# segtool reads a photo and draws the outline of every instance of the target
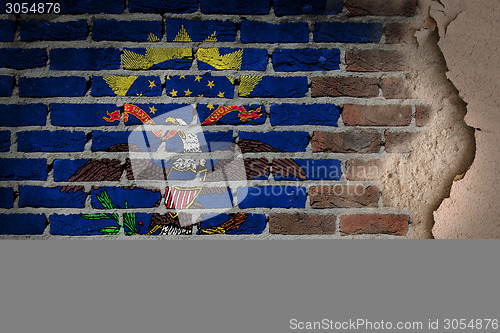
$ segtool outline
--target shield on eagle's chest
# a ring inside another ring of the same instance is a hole
[[[186,189],[178,187],[167,187],[165,197],[165,205],[167,209],[185,209],[189,208],[201,191],[201,187],[192,189]]]

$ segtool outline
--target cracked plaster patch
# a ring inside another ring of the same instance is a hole
[[[477,129],[475,133],[476,145],[476,154],[474,162],[462,180],[454,183],[450,195],[434,213],[435,223],[432,234],[437,238],[500,238],[500,200],[499,189],[500,177],[497,170],[500,157],[500,111],[500,97],[498,93],[500,89],[500,69],[498,55],[500,44],[500,37],[498,33],[500,29],[500,11],[495,0],[479,0],[474,2],[462,0],[446,1],[442,0],[443,7],[442,14],[430,12],[439,24],[447,26],[446,33],[442,33],[438,44],[444,56],[449,70],[447,76],[457,88],[460,95],[467,104],[467,114],[464,119],[468,125]],[[456,16],[456,8],[464,11]]]
[[[390,154],[383,164],[381,180],[384,187],[384,205],[404,209],[410,209],[413,214],[413,222],[409,238],[433,238],[432,229],[434,224],[433,213],[440,205],[443,199],[448,196],[451,185],[456,176],[465,173],[473,160],[475,151],[474,132],[464,121],[467,108],[455,87],[446,75],[447,69],[445,60],[438,46],[439,36],[432,19],[428,16],[430,12],[440,12],[439,8],[443,6],[443,2],[420,1],[420,14],[412,23],[418,30],[415,35],[419,43],[408,52],[410,60],[408,64],[417,98],[430,106],[432,111],[430,125],[413,138],[411,152],[403,154]],[[446,29],[446,24],[437,21],[438,28]]]

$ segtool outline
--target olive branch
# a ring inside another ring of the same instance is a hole
[[[108,226],[98,230],[105,235],[114,235],[118,234],[120,229],[119,220],[119,215],[116,213],[98,213],[94,214],[81,214],[82,217],[88,220],[97,220],[108,219],[116,221],[116,226]],[[125,231],[126,235],[138,234],[136,223],[136,217],[135,213],[124,213],[124,226],[128,228],[131,231]],[[115,206],[112,201],[108,193],[104,190],[97,194],[96,197],[103,207],[103,208],[108,210],[115,209]],[[129,208],[127,201],[125,201],[125,209]],[[117,205],[116,208],[121,208]],[[93,208],[97,208],[94,205]]]

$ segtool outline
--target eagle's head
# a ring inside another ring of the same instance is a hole
[[[187,124],[183,119],[179,118],[168,117],[165,119],[165,123],[171,123],[175,125],[187,125]],[[168,132],[167,131],[166,138],[167,140],[173,137],[177,134],[183,139],[187,139],[186,138],[185,134],[181,131],[172,130]]]

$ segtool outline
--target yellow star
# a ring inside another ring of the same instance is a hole
[[[150,113],[155,114],[155,112],[158,110],[154,108],[156,107],[152,106],[154,107],[149,107],[150,111]]]
[[[215,84],[212,82],[214,81],[208,81],[208,85],[206,85],[210,87],[211,90],[213,86],[214,88]]]
[[[151,89],[156,86],[154,82],[155,81],[150,81],[148,80],[150,84],[149,85],[149,86]]]
[[[200,82],[201,82],[202,77],[198,75],[195,77],[195,81]]]
[[[167,74],[166,80],[170,80],[170,76],[168,75]]]
[[[136,94],[137,96],[142,97],[143,95],[141,92],[140,94]]]
[[[225,92],[219,92],[219,94],[217,96],[221,98],[225,98],[224,97]]]
[[[184,96],[190,96],[192,93],[189,89],[185,91],[185,93],[186,95]]]
[[[212,110],[214,109],[214,106],[211,104],[210,104],[206,106],[208,107],[206,108],[210,108],[208,109]]]
[[[179,92],[174,90],[174,89],[169,93],[173,96],[171,97],[177,97],[177,94]]]
[[[204,97],[202,93],[201,95],[198,95],[198,97]]]
[[[181,75],[183,76],[180,76],[180,79],[185,79],[185,75]]]

